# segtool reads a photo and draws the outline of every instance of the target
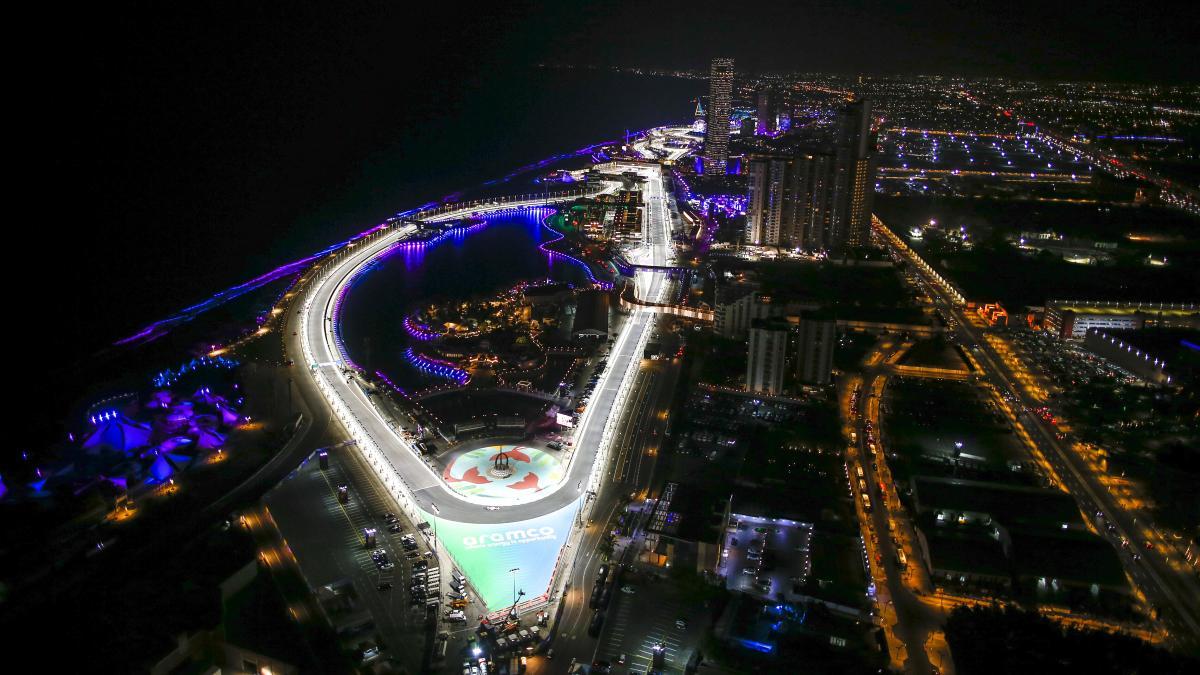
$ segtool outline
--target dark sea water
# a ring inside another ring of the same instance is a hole
[[[181,242],[151,256],[136,256],[134,275],[154,282],[122,284],[127,302],[107,308],[104,331],[94,336],[110,341],[132,334],[144,325],[228,287],[347,238],[394,214],[508,174],[518,167],[598,142],[620,138],[625,133],[666,123],[689,121],[702,82],[580,71],[534,70],[465,89],[452,101],[424,101],[425,117],[389,125],[387,115],[372,115],[356,135],[374,139],[374,144],[341,153],[337,165],[322,171],[320,167],[264,166],[251,173],[277,174],[281,184],[265,184],[256,198],[241,194],[245,187],[231,189],[223,207],[202,215],[212,227],[191,229]],[[318,163],[324,158],[292,148],[287,160]],[[155,218],[199,218],[171,205]],[[308,129],[307,136],[318,136],[322,130]],[[330,128],[327,133],[337,135],[345,130]],[[286,184],[294,173],[296,186]]]
[[[449,76],[429,92],[389,84],[384,70],[356,82],[344,100],[293,81],[279,89],[283,66],[233,91],[219,73],[162,89],[176,74],[137,72],[147,82],[113,94],[85,145],[57,154],[56,179],[74,189],[63,206],[74,229],[62,234],[68,246],[53,260],[56,278],[71,282],[70,290],[50,298],[41,286],[17,310],[29,326],[46,327],[25,349],[33,400],[41,402],[21,435],[34,445],[63,431],[70,407],[110,392],[112,379],[170,366],[181,337],[173,335],[120,355],[96,352],[212,295],[348,238],[394,214],[509,174],[518,167],[644,128],[689,120],[702,82],[585,71],[507,70],[502,76],[469,78],[460,83]],[[390,291],[396,306],[467,283],[453,268],[472,265],[476,254],[500,256],[506,263],[484,263],[474,285],[495,287],[520,277],[545,275],[545,262],[536,251],[537,230],[522,223],[429,255],[433,264],[419,283]],[[206,331],[200,320],[235,326],[241,301],[199,318],[191,333]],[[380,315],[378,345],[391,344],[388,319]],[[530,174],[510,184],[514,192],[529,187]],[[526,267],[504,268],[524,259]]]
[[[359,277],[344,299],[341,311],[341,336],[352,359],[369,371],[381,370],[400,386],[411,389],[443,381],[424,376],[403,360],[402,353],[410,342],[403,328],[403,317],[415,307],[441,300],[485,296],[510,287],[523,280],[550,278],[575,284],[587,283],[587,277],[577,265],[560,257],[552,258],[538,248],[538,243],[555,238],[539,224],[550,209],[493,216],[483,230],[445,241],[429,249],[399,249],[380,259],[370,271]]]

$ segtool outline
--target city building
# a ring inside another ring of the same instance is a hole
[[[1051,300],[1046,306],[1044,324],[1047,329],[1062,339],[1082,339],[1091,328],[1103,331],[1137,330],[1148,327],[1200,329],[1200,306],[1195,303],[1160,303]]]
[[[792,192],[784,188],[789,177],[788,165],[793,161],[787,158],[775,156],[751,156],[747,163],[747,206],[746,243],[756,245],[779,245],[791,235],[790,228],[786,234],[783,230],[783,214],[785,198],[794,203]]]
[[[759,319],[782,316],[785,311],[784,307],[773,302],[771,297],[762,295],[757,292],[757,284],[736,284],[718,290],[718,298],[714,312],[714,332],[722,337],[733,339],[745,339],[753,321]]]
[[[714,175],[725,175],[728,159],[729,127],[731,113],[734,66],[733,58],[713,58],[710,65],[709,94],[704,147],[704,173]]]
[[[841,251],[866,244],[869,240],[876,162],[871,132],[870,103],[864,100],[849,105],[842,111],[832,144],[795,148],[787,152],[751,155],[747,160],[748,167],[746,243],[752,245],[795,247],[810,251]]]
[[[1179,329],[1161,329],[1130,331],[1108,331],[1096,328],[1088,328],[1083,342],[1087,349],[1151,384],[1162,385],[1182,384],[1182,380],[1193,379],[1200,368],[1197,363],[1200,350],[1200,331]]]
[[[769,88],[758,92],[757,105],[756,135],[773,135],[777,132],[778,101],[779,97],[777,92]]]
[[[785,320],[776,319],[757,319],[752,322],[749,331],[749,340],[746,385],[748,391],[774,395],[782,392],[789,330],[789,326]]]
[[[916,476],[912,482],[912,496],[917,518],[917,540],[934,584],[965,585],[997,591],[1018,585],[1042,598],[1068,593],[1069,589],[1082,590],[1097,598],[1102,593],[1125,598],[1130,592],[1118,554],[1106,540],[1090,531],[1081,518],[1077,504],[1068,493],[1052,489],[969,480]]]
[[[840,227],[831,228],[832,248],[863,246],[868,243],[873,202],[876,163],[873,137],[871,133],[871,105],[869,100],[861,99],[844,107],[840,118],[836,168],[835,209]]]
[[[577,340],[590,339],[604,339],[608,336],[610,295],[598,290],[590,290],[579,293],[578,300],[572,331],[573,338]]]
[[[832,317],[824,317],[817,314],[806,315],[802,314],[798,323],[796,371],[798,381],[809,384],[828,384],[832,381],[833,357],[837,339],[836,322]]]
[[[148,671],[153,675],[167,675],[173,673],[277,673],[281,675],[291,675],[301,672],[299,668],[280,657],[288,654],[266,655],[248,645],[264,642],[254,631],[257,627],[256,600],[263,593],[275,593],[274,588],[256,560],[251,561],[220,583],[221,619],[216,627],[178,634],[171,649],[154,663]]]
[[[751,281],[741,280],[721,280],[716,287],[714,305],[714,334],[729,338],[734,337],[737,331],[734,322],[738,319],[736,302],[760,289],[759,285]]]
[[[748,138],[754,136],[756,133],[757,124],[755,119],[751,117],[746,117],[741,120],[739,130],[739,135],[744,138]]]

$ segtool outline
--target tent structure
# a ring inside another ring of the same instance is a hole
[[[164,390],[153,392],[150,396],[146,404],[146,408],[151,408],[164,409],[169,408],[173,400],[173,394],[169,391]]]
[[[109,449],[127,453],[142,447],[148,446],[153,432],[149,426],[130,420],[123,416],[117,416],[99,424],[83,443],[84,449],[94,453],[104,449]]]
[[[193,432],[197,447],[205,449],[214,450],[223,447],[226,438],[221,434],[211,429],[197,428]]]
[[[200,402],[211,406],[215,406],[225,404],[226,400],[224,396],[212,392],[211,388],[207,387],[203,387],[195,392],[195,394],[191,397],[193,401]]]
[[[216,405],[219,415],[223,424],[227,426],[234,426],[238,424],[240,420],[238,413],[227,405],[225,404],[220,404]]]
[[[160,454],[150,465],[148,469],[149,476],[159,482],[166,480],[175,473],[176,469],[169,461],[166,457]]]

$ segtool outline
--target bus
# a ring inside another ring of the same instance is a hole
[[[896,563],[898,568],[903,569],[907,568],[907,559],[905,554],[902,549],[896,548]]]

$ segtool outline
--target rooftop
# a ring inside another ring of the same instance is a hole
[[[1080,523],[1080,513],[1074,500],[1068,493],[1048,489],[968,480],[917,476],[914,480],[915,498],[921,510],[946,510],[984,513],[1006,528],[1019,527],[1039,529],[1061,529],[1063,524],[1076,525]]]
[[[998,542],[981,533],[972,533],[948,531],[940,531],[936,528],[926,528],[925,533],[933,569],[991,576],[1008,577],[1010,573],[1002,548]]]
[[[1014,565],[1019,576],[1051,578],[1083,584],[1095,584],[1112,587],[1125,587],[1127,582],[1124,571],[1115,549],[1105,540],[1093,534],[1077,532],[1045,533],[1016,530],[1010,532],[1013,544]]]

